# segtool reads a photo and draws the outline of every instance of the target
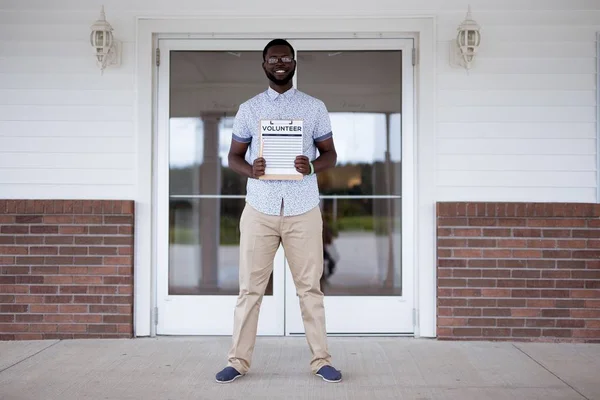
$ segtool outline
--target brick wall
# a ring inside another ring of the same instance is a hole
[[[437,313],[438,335],[440,339],[475,339],[600,342],[600,205],[589,204],[505,203],[438,203],[437,208],[437,258],[438,294]]]
[[[52,200],[0,200],[0,340],[57,339],[103,337],[132,337],[133,293],[133,223],[134,205],[132,201],[74,201]]]

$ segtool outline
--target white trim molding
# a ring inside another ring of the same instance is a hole
[[[408,35],[415,38],[417,52],[415,72],[415,138],[416,152],[414,229],[415,295],[416,318],[415,337],[436,337],[436,278],[435,149],[436,31],[435,16],[403,17],[322,17],[273,18],[257,17],[211,17],[169,18],[139,17],[137,21],[136,88],[135,132],[137,156],[137,176],[136,223],[134,286],[134,337],[155,336],[152,312],[155,306],[156,246],[153,241],[156,235],[153,217],[155,213],[153,167],[155,138],[156,67],[154,62],[155,50],[158,37],[191,38],[270,39],[280,36],[289,39],[312,38],[318,39],[351,38],[404,38]],[[271,33],[265,34],[265,26]]]
[[[596,55],[597,60],[596,75],[596,106],[597,110],[596,115],[596,130],[597,128],[596,143],[597,148],[596,150],[597,172],[597,178],[596,182],[597,188],[597,197],[596,202],[600,204],[600,32],[597,32],[596,43],[597,52]]]

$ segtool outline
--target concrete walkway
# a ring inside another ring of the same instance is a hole
[[[357,399],[364,400],[387,399],[519,399],[567,400],[572,399],[600,399],[600,345],[584,344],[449,342],[403,338],[330,338],[330,348],[336,365],[344,373],[344,381],[337,384],[327,383],[310,374],[308,367],[308,349],[304,338],[258,338],[252,372],[231,384],[223,385],[215,383],[214,375],[222,366],[230,341],[227,337],[163,338],[154,339],[116,340],[81,340],[22,342],[0,342],[0,400],[54,400],[113,399],[117,400],[252,399]]]

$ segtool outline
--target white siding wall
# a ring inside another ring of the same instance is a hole
[[[345,0],[329,1],[307,0],[279,5],[269,1],[236,0],[225,3],[215,0],[53,0],[0,0],[0,198],[105,198],[136,199],[136,163],[134,125],[134,92],[135,16],[198,15],[242,15],[360,16],[367,15],[436,15],[438,47],[436,160],[437,200],[596,201],[596,65],[595,31],[600,31],[600,1],[596,0],[416,0],[372,0],[353,7]],[[97,19],[101,3],[105,5],[108,19],[123,42],[123,63],[120,69],[108,69],[102,77],[94,63],[87,40],[90,25]],[[472,5],[474,18],[482,25],[483,44],[476,65],[470,74],[449,64],[449,47],[457,26],[464,18],[468,2]]]

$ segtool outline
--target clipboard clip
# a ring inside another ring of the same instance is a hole
[[[274,125],[276,124],[272,121],[274,120],[270,120],[270,124],[273,125]],[[293,120],[290,120],[289,125],[293,125]]]

